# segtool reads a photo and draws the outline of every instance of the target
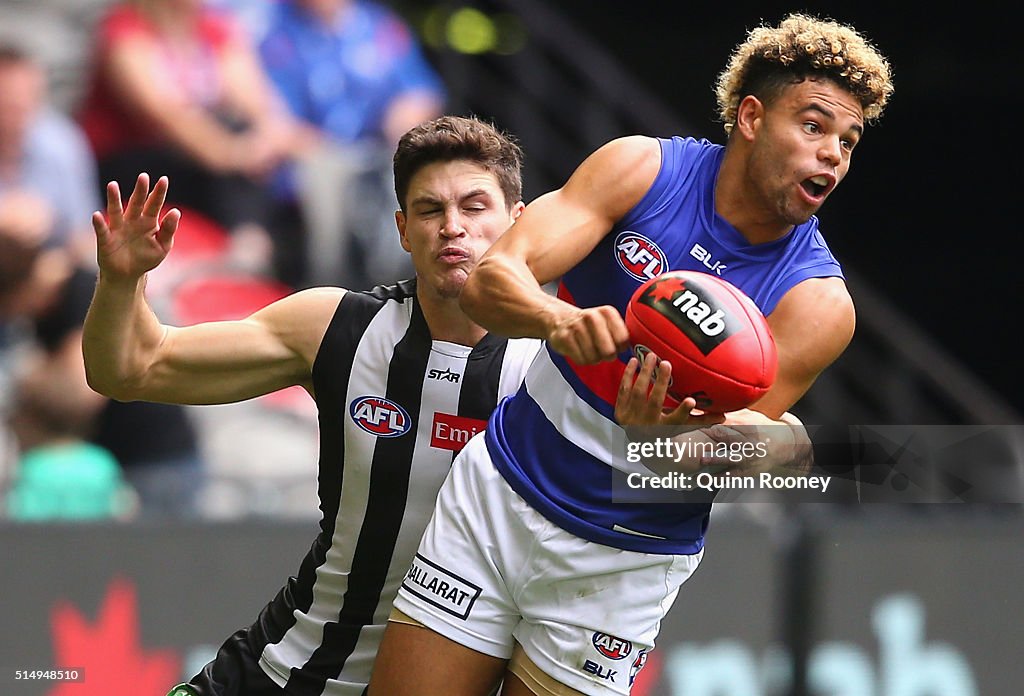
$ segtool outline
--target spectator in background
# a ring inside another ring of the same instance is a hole
[[[115,402],[95,393],[86,384],[81,342],[82,327],[95,284],[95,271],[74,263],[66,248],[46,246],[0,223],[0,328],[5,328],[0,369],[9,374],[10,393],[4,395],[4,415],[20,454],[16,487],[9,498],[9,510],[25,518],[106,516],[126,513],[120,482],[121,472],[139,493],[143,513],[186,516],[194,512],[204,473],[195,431],[187,413],[178,405]],[[81,484],[81,496],[72,495],[73,480]],[[93,484],[96,495],[85,495]]]
[[[94,255],[88,221],[99,202],[96,166],[89,144],[76,123],[48,103],[48,84],[44,66],[26,51],[15,45],[0,44],[0,225],[7,234],[17,235],[29,243],[38,241],[49,247],[66,245],[79,261],[92,263]]]
[[[283,0],[273,6],[259,47],[263,65],[295,116],[318,131],[325,141],[298,165],[285,167],[276,181],[278,195],[302,213],[307,234],[306,267],[300,272],[309,284],[338,284],[359,289],[405,277],[412,271],[407,255],[393,243],[392,211],[396,209],[390,156],[401,135],[414,126],[437,116],[443,111],[445,96],[442,82],[423,55],[412,32],[400,18],[383,6],[368,0]]]
[[[63,247],[44,248],[42,238],[28,239],[21,230],[0,223],[0,323],[23,330],[10,332],[1,350],[6,356],[1,369],[8,373],[2,424],[13,436],[16,452],[12,486],[0,499],[9,517],[20,520],[85,519],[121,516],[130,511],[129,487],[124,484],[119,463],[106,448],[87,441],[98,413],[106,400],[86,386],[79,331],[49,337],[41,327],[51,315],[60,314],[64,291],[75,272],[69,252]],[[21,350],[5,350],[17,345]]]
[[[122,0],[112,5],[97,27],[92,59],[92,74],[79,117],[99,160],[99,181],[119,181],[129,185],[139,171],[154,170],[168,173],[176,182],[176,203],[209,215],[232,235],[234,260],[249,268],[267,269],[274,251],[271,236],[276,214],[268,191],[269,173],[310,144],[307,132],[292,118],[260,66],[258,55],[246,31],[229,14],[208,8],[201,0]]]

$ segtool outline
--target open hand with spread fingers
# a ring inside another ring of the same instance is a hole
[[[179,209],[172,209],[161,217],[169,185],[167,177],[160,177],[150,191],[149,174],[140,173],[126,205],[122,207],[121,194],[117,182],[109,182],[106,187],[107,205],[106,217],[99,211],[93,213],[92,221],[97,240],[97,259],[101,274],[110,279],[136,280],[160,264],[171,249],[181,215]]]
[[[696,400],[688,396],[673,409],[667,410],[664,405],[672,370],[671,364],[664,360],[659,361],[653,353],[648,353],[642,364],[634,356],[627,364],[620,383],[615,406],[615,420],[628,431],[638,432],[645,427],[663,428],[669,426],[676,432],[683,432],[722,423],[725,419],[724,414],[708,413],[696,410]]]

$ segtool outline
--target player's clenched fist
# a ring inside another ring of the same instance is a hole
[[[161,263],[171,248],[181,212],[174,208],[160,218],[168,188],[168,177],[160,177],[150,191],[148,174],[141,173],[124,208],[118,184],[112,181],[106,185],[107,207],[106,218],[99,210],[93,214],[92,221],[97,239],[97,260],[102,274],[108,279],[137,279]]]
[[[557,322],[547,338],[548,342],[553,349],[578,364],[591,364],[615,358],[617,354],[628,347],[629,336],[624,321],[615,308],[610,306],[599,306],[585,309],[574,308]]]

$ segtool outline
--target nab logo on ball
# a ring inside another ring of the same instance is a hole
[[[774,382],[777,369],[777,352],[767,320],[749,297],[726,280],[702,272],[681,270],[666,273],[643,283],[636,289],[627,304],[624,318],[631,344],[639,357],[649,351],[679,369],[673,372],[673,382],[667,393],[666,406],[674,409],[686,396],[696,399],[697,407],[705,411],[722,413],[746,407],[765,394]]]
[[[666,279],[663,283],[651,285],[639,298],[639,302],[650,307],[666,317],[684,333],[705,356],[709,354],[735,332],[731,327],[734,321],[730,314],[718,306],[712,294],[696,280],[688,279],[684,285],[682,281]]]
[[[641,281],[647,281],[659,275],[668,268],[667,258],[663,251],[653,242],[644,236],[632,231],[623,231],[616,238],[614,244],[615,255],[618,263],[630,276]]]
[[[612,660],[618,660],[626,658],[632,652],[632,645],[630,641],[622,639],[603,633],[598,632],[593,634],[592,641],[595,648],[604,656]]]
[[[411,429],[411,420],[409,414],[400,405],[389,399],[372,396],[364,396],[356,399],[350,404],[350,414],[352,419],[361,429],[376,436],[388,438],[402,436]]]

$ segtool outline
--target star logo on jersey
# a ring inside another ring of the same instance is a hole
[[[635,279],[643,282],[651,279],[659,275],[668,269],[668,264],[666,255],[653,241],[638,233],[626,230],[618,234],[614,242],[614,251],[616,260],[620,267]]]
[[[459,383],[461,375],[446,368],[446,370],[430,369],[427,374],[428,378],[431,379],[441,381],[448,381],[456,384]]]
[[[354,423],[363,430],[375,436],[387,438],[398,437],[407,433],[412,428],[412,421],[407,411],[394,401],[383,397],[371,396],[363,396],[355,399],[350,405],[350,415]]]

